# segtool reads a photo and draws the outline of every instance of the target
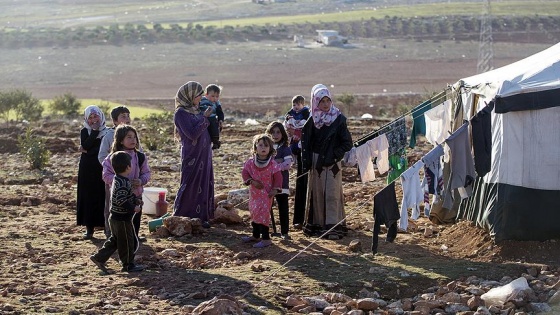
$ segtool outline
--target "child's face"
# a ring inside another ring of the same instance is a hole
[[[101,122],[101,118],[97,113],[93,112],[88,116],[88,117],[87,121],[89,126],[93,126],[95,125],[99,126]]]
[[[125,137],[121,143],[122,146],[126,149],[131,150],[136,148],[137,142],[136,133],[135,135],[134,131],[130,130],[131,131],[128,131]]]
[[[332,101],[326,96],[322,98],[318,104],[318,109],[324,112],[328,112],[330,110],[332,103]]]
[[[269,154],[271,149],[268,143],[263,140],[259,140],[256,146],[257,156],[258,154],[259,158],[266,158]]]
[[[282,141],[282,134],[281,130],[277,127],[275,127],[270,130],[271,136],[274,142],[277,143]]]
[[[130,124],[131,119],[130,118],[130,114],[124,112],[119,114],[116,123],[115,121],[115,125],[128,124]]]
[[[304,103],[302,102],[294,102],[292,105],[293,109],[297,112],[298,112],[303,109],[304,105]]]
[[[218,93],[214,91],[211,91],[206,94],[206,98],[211,102],[214,103],[218,101],[219,99],[219,93]]]

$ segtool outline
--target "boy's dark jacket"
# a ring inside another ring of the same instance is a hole
[[[113,181],[110,212],[113,219],[119,221],[130,221],[134,214],[134,210],[136,206],[136,197],[132,191],[131,183],[129,179],[123,176],[116,174]]]
[[[315,128],[312,117],[309,118],[302,129],[302,136],[301,140],[302,150],[302,160],[303,172],[307,172],[311,168],[313,152],[312,151],[313,144],[310,139],[318,137],[312,137],[312,134],[318,132],[325,132],[328,134],[322,139],[326,139],[320,144],[319,157],[317,163],[316,168],[326,167],[330,166],[343,159],[345,153],[351,149],[353,145],[352,138],[347,126],[347,118],[341,113],[333,122],[329,127],[325,125],[320,129]]]

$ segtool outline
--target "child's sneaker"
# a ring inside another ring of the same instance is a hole
[[[244,243],[256,242],[260,240],[261,239],[256,238],[252,236],[242,236],[241,239]]]
[[[291,237],[287,234],[282,234],[281,236],[282,240],[291,240]]]
[[[103,272],[106,274],[109,274],[109,272],[105,265],[96,259],[94,255],[92,255],[91,257],[90,255],[90,260]]]
[[[123,267],[121,271],[132,272],[140,272],[144,270],[146,268],[142,265],[130,264],[129,266]]]
[[[261,241],[253,245],[253,248],[264,248],[269,246],[273,243],[272,242],[271,240],[261,240]]]

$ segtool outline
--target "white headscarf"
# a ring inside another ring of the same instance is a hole
[[[100,118],[101,123],[99,129],[99,133],[97,137],[97,138],[101,138],[108,132],[108,128],[106,127],[106,123],[105,116],[103,112],[98,106],[94,105],[87,106],[84,112],[84,119],[83,126],[88,130],[88,134],[91,134],[92,130],[91,126],[88,124],[88,120],[89,116],[93,113],[97,114]]]
[[[314,124],[317,129],[319,129],[324,125],[329,126],[341,113],[339,109],[334,105],[334,101],[328,89],[325,85],[321,84],[317,84],[312,88],[311,93],[311,113]],[[319,109],[318,105],[322,98],[327,97],[331,100],[332,104],[329,111],[325,112]]]

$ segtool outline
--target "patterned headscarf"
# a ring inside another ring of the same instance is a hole
[[[311,93],[311,113],[314,124],[317,129],[319,129],[324,125],[329,126],[341,113],[339,109],[334,105],[334,101],[328,89],[325,85],[321,84],[317,84],[312,88]],[[327,97],[332,101],[331,107],[328,112],[324,112],[317,107],[322,98]]]
[[[88,119],[90,115],[94,113],[98,115],[100,117],[100,121],[101,123],[99,129],[99,133],[97,137],[97,138],[101,138],[108,132],[108,128],[106,126],[106,121],[105,116],[103,112],[98,106],[94,105],[87,106],[84,112],[84,119],[83,126],[88,130],[88,134],[91,134],[92,130],[91,126],[88,123]]]
[[[199,114],[198,106],[193,103],[194,99],[199,96],[203,94],[204,90],[202,86],[199,82],[193,81],[189,81],[180,87],[176,95],[175,100],[175,108],[177,109],[182,108],[188,112],[194,114]]]

